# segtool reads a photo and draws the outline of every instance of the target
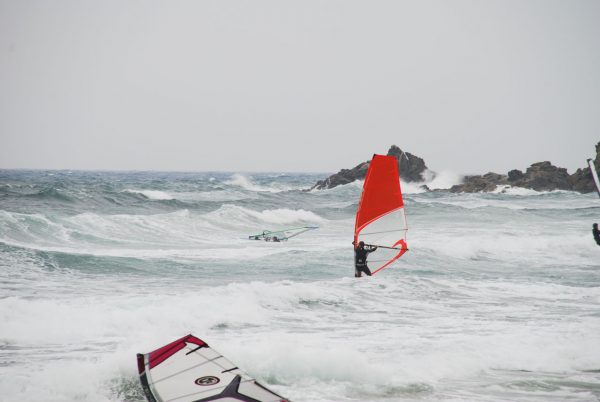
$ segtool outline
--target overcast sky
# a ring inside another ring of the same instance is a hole
[[[595,145],[600,139],[600,1],[561,0],[445,1],[310,0],[292,1],[128,1],[0,0],[0,168],[220,171],[297,171],[332,172],[349,168],[394,145],[423,158],[431,170],[464,173],[506,172],[513,168],[524,169],[533,162],[548,160],[572,172],[595,154]]]

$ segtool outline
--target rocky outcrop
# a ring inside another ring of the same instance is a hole
[[[463,192],[469,193],[480,192],[490,192],[495,190],[500,186],[507,185],[532,189],[538,191],[569,190],[587,193],[596,191],[591,172],[588,167],[578,169],[574,174],[569,175],[566,169],[555,166],[548,161],[533,163],[525,172],[515,169],[509,171],[506,175],[490,172],[484,175],[465,176],[463,183],[451,187],[449,191],[454,193]],[[419,182],[424,180],[423,173],[428,169],[422,158],[403,151],[396,145],[392,145],[387,154],[395,156],[398,161],[399,171],[404,181],[409,182]],[[326,189],[364,179],[370,162],[364,162],[351,169],[344,169],[329,177],[316,183],[311,189]],[[593,162],[598,172],[600,169],[600,141],[596,146],[596,156]],[[426,185],[422,188],[429,190]]]
[[[498,185],[504,185],[508,184],[508,176],[490,172],[484,175],[466,176],[462,184],[452,186],[449,191],[454,193],[463,192],[469,193],[480,192],[490,192],[495,190]]]
[[[577,191],[583,193],[588,193],[596,191],[591,171],[588,167],[581,169],[580,167],[570,178],[571,187],[573,191]]]
[[[557,167],[546,161],[532,164],[524,173],[516,169],[509,171],[507,175],[504,175],[491,172],[481,176],[467,176],[462,184],[453,186],[450,190],[452,192],[464,192],[468,193],[479,192],[490,192],[495,190],[499,185],[507,185],[542,191],[565,190],[572,190],[572,186],[569,175],[566,169]]]
[[[524,173],[517,169],[515,169],[508,172],[508,180],[512,182],[516,182],[516,181],[521,179],[524,178]]]
[[[574,174],[569,175],[566,169],[554,166],[547,161],[532,164],[525,173],[516,169],[509,171],[507,175],[502,175],[494,173],[489,173],[482,176],[466,176],[462,184],[453,186],[450,190],[452,192],[464,192],[468,193],[477,192],[487,192],[494,191],[499,185],[507,185],[542,191],[565,190],[577,191],[583,193],[587,193],[596,191],[592,176],[589,167],[581,168],[577,170]],[[597,172],[600,167],[600,141],[596,146],[596,155],[594,162]]]
[[[548,161],[533,163],[526,171],[522,178],[508,182],[513,186],[522,187],[539,191],[567,190],[571,190],[572,188],[566,168],[560,168],[553,165]]]
[[[398,161],[399,171],[403,180],[408,182],[423,181],[422,173],[428,169],[423,159],[407,152],[403,152],[398,146],[392,145],[388,151],[387,155],[395,156]],[[363,162],[351,169],[343,169],[323,180],[318,181],[311,189],[329,189],[341,185],[350,183],[356,180],[364,180],[370,161]]]
[[[407,182],[417,182],[425,180],[422,175],[427,169],[427,167],[423,159],[408,152],[403,152],[400,148],[393,144],[388,151],[387,155],[395,156],[398,162],[399,171],[403,180]]]

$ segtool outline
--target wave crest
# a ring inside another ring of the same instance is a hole
[[[130,189],[126,189],[122,192],[135,194],[139,194],[149,199],[154,200],[173,200],[174,197],[167,193],[163,191],[155,190],[140,190]]]
[[[247,224],[265,223],[268,224],[312,224],[325,222],[323,218],[313,212],[302,209],[297,210],[287,209],[287,208],[257,211],[234,205],[226,204],[217,210],[205,215],[208,220],[218,222],[226,222],[235,223],[235,226],[247,226]]]
[[[292,187],[272,187],[260,185],[255,183],[249,178],[239,173],[236,173],[231,176],[230,180],[223,182],[228,185],[244,188],[242,189],[255,192],[266,192],[277,193],[292,190]]]

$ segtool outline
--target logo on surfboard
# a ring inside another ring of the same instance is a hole
[[[220,378],[213,376],[205,376],[199,378],[195,380],[195,384],[202,386],[208,386],[216,384],[220,382]]]

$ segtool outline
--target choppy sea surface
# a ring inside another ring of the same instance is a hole
[[[354,217],[361,190],[360,182],[324,191],[302,192],[327,174],[281,174],[26,171],[0,170],[0,401],[145,401],[137,375],[136,352],[148,352],[191,332],[273,390],[294,401],[600,401],[600,249],[591,236],[592,223],[600,220],[600,201],[596,195],[511,189],[491,194],[452,194],[445,192],[424,192],[415,185],[403,184],[410,250],[393,266],[370,278],[354,279],[352,244]],[[316,224],[320,228],[279,244],[247,240],[247,236],[264,230]]]

